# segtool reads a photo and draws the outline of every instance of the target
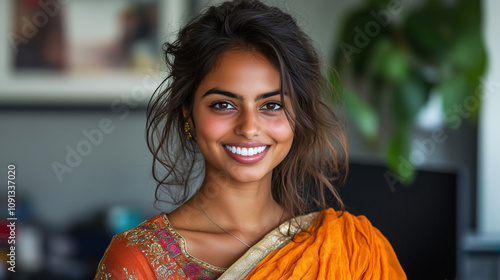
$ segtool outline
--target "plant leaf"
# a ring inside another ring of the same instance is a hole
[[[399,81],[407,77],[409,72],[409,64],[407,55],[400,49],[395,46],[393,41],[389,41],[389,39],[382,39],[375,42],[374,41],[375,47],[370,66],[373,71],[377,75],[390,81]]]
[[[386,157],[386,161],[389,168],[392,172],[396,174],[399,180],[400,181],[405,184],[410,184],[414,181],[416,174],[416,170],[414,166],[410,161],[410,147],[409,142],[411,131],[411,127],[405,124],[399,126],[394,133],[389,141],[387,146]]]
[[[360,98],[357,95],[351,88],[345,86],[343,90],[343,96],[344,104],[346,112],[349,117],[354,123],[357,128],[358,128],[365,139],[372,140],[377,138],[379,129],[378,124],[378,116],[375,111],[370,105]]]
[[[467,98],[469,91],[469,87],[465,78],[457,75],[441,81],[438,85],[437,88],[443,98],[443,109],[445,113],[447,122],[452,128],[458,128],[461,119],[470,117],[472,111],[468,110],[464,107],[466,98]],[[458,121],[451,121],[455,119]]]
[[[416,75],[413,75],[398,83],[395,88],[393,97],[392,102],[392,109],[396,118],[400,122],[409,123],[413,123],[413,121],[420,110],[425,104],[427,100],[428,94],[428,90],[425,81]]]

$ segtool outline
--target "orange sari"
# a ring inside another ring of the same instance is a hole
[[[313,236],[300,232],[297,237],[297,242],[290,242],[281,249],[272,252],[255,266],[245,279],[333,279],[337,280],[348,279],[365,279],[382,280],[407,279],[389,242],[364,216],[356,217],[346,212],[338,218],[338,212],[329,209],[322,212],[319,218],[321,222],[319,229]]]
[[[187,252],[184,238],[171,227],[165,214],[153,218],[132,229],[115,236],[99,265],[95,279],[258,279],[330,279],[341,280],[362,279],[393,280],[406,278],[391,246],[382,234],[363,216],[356,217],[346,212],[341,216],[331,208],[318,213],[314,213],[296,218],[292,223],[285,223],[271,232],[251,248],[235,263],[228,269],[216,267],[194,257]],[[316,219],[321,223],[314,234],[298,233],[296,237],[298,242],[290,241],[290,238],[282,233],[288,231],[297,232],[297,221],[304,225],[309,225]]]

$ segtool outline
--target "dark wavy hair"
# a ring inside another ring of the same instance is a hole
[[[195,91],[206,75],[213,69],[222,53],[236,49],[256,51],[264,55],[279,71],[281,99],[286,92],[291,101],[292,110],[284,108],[294,133],[294,140],[288,155],[273,171],[272,182],[272,196],[287,211],[297,216],[335,204],[342,211],[345,207],[334,185],[343,183],[347,170],[347,151],[345,135],[342,123],[331,108],[333,104],[340,104],[330,84],[322,74],[322,63],[312,41],[298,26],[295,18],[275,7],[270,7],[256,0],[234,0],[210,7],[183,27],[174,42],[164,44],[165,59],[170,74],[151,99],[147,111],[147,144],[153,155],[153,177],[157,181],[156,200],[161,201],[161,194],[166,192],[175,204],[182,204],[188,199],[193,182],[193,174],[201,175],[196,161],[203,159],[195,141],[187,140],[183,125],[191,115]],[[324,198],[328,191],[333,195],[333,203]],[[187,119],[183,113],[183,107],[189,111]]]

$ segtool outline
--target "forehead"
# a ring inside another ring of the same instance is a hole
[[[203,93],[213,88],[219,88],[242,95],[249,94],[261,94],[267,92],[279,90],[280,84],[280,75],[278,71],[266,57],[260,53],[255,51],[241,50],[231,50],[221,54],[216,65],[205,77],[200,84],[196,93],[198,95]]]

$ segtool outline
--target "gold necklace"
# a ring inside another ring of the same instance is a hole
[[[205,215],[209,220],[226,233],[230,235],[245,245],[249,248],[251,247],[251,246],[233,234],[222,227],[213,220],[204,210],[198,202],[197,200],[197,196],[194,197],[195,202],[199,208]]]

